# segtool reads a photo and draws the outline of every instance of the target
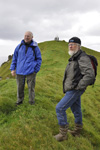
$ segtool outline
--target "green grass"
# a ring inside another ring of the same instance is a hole
[[[35,91],[36,96],[34,101],[36,101],[35,106],[29,105],[28,100],[28,88],[26,83],[25,88],[25,94],[24,103],[16,108],[15,104],[17,97],[17,91],[16,80],[13,78],[11,78],[9,67],[10,67],[11,61],[3,65],[0,69],[0,75],[5,79],[0,81],[0,150],[99,150],[100,148],[100,90],[100,76],[99,65],[98,68],[98,73],[96,81],[94,88],[90,85],[85,92],[82,97],[82,102],[83,124],[84,124],[82,133],[80,137],[73,138],[68,132],[68,141],[58,142],[56,141],[53,136],[58,133],[59,128],[56,116],[55,108],[57,104],[64,95],[62,91],[62,82],[65,68],[68,62],[69,55],[67,53],[68,49],[67,48],[67,43],[63,41],[58,42],[54,41],[44,42],[39,44],[42,54],[42,58],[43,60],[40,72],[37,75]],[[71,130],[74,126],[74,117],[70,109],[67,109],[67,114],[69,123]],[[100,59],[100,53],[87,49],[83,47],[83,48],[87,53],[95,55],[97,58],[100,65],[99,57]],[[10,77],[10,79],[6,79],[6,77]]]

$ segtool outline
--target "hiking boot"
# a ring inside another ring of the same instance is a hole
[[[83,127],[83,125],[79,124],[75,124],[75,126],[74,130],[70,131],[72,130],[68,130],[68,132],[72,134],[74,136],[80,136],[81,131]]]
[[[64,125],[66,126],[60,126],[59,130],[59,134],[55,135],[54,138],[58,141],[63,141],[67,139],[67,135],[68,125]]]

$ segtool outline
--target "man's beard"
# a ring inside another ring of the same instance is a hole
[[[69,50],[68,53],[71,57],[72,56],[76,53],[77,53],[78,49],[77,49],[73,51]]]

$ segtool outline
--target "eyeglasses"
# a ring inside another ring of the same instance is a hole
[[[73,46],[77,44],[75,44],[68,44],[68,46]]]

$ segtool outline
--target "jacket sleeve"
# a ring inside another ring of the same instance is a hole
[[[38,45],[35,49],[35,53],[36,61],[36,67],[35,65],[34,71],[37,73],[40,69],[42,61],[41,53],[39,48]]]
[[[18,45],[15,50],[13,55],[12,62],[10,68],[11,71],[16,69],[17,60],[18,54],[19,45]]]
[[[81,56],[79,60],[78,60],[80,71],[82,75],[82,77],[78,84],[76,88],[78,90],[86,89],[86,87],[92,83],[93,83],[94,79],[95,79],[95,75],[91,62],[90,58],[87,56],[82,56],[82,58]]]

